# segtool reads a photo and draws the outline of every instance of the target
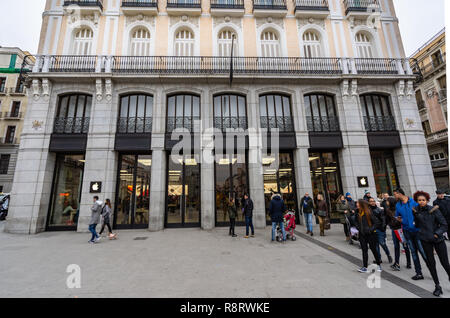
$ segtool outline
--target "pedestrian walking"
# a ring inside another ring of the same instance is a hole
[[[101,230],[99,233],[100,237],[105,229],[105,225],[108,229],[109,233],[109,237],[110,239],[114,239],[117,235],[113,233],[111,225],[111,218],[112,208],[111,204],[110,199],[106,199],[105,204],[102,209],[101,214],[101,215],[103,219]]]
[[[358,230],[358,234],[361,247],[362,251],[363,265],[358,271],[362,273],[368,273],[368,253],[369,247],[372,252],[375,259],[375,261],[378,266],[377,271],[381,273],[382,269],[380,263],[380,255],[376,249],[377,238],[375,230],[380,226],[380,222],[378,218],[374,216],[370,209],[367,201],[362,199],[357,201],[357,210],[355,214],[353,222]]]
[[[336,210],[340,215],[340,221],[342,225],[343,223],[344,232],[346,239],[347,242],[351,240],[350,229],[348,225],[347,217],[348,217],[350,212],[350,208],[346,199],[345,199],[344,195],[340,195],[337,200],[336,203]]]
[[[237,213],[237,209],[234,198],[232,197],[231,197],[228,202],[228,213],[230,221],[229,235],[233,237],[237,237],[237,235],[235,233],[235,228]]]
[[[436,190],[437,198],[433,203],[433,206],[439,206],[439,209],[442,215],[443,215],[447,222],[447,224],[450,224],[450,200],[445,197],[445,193],[441,190]]]
[[[345,198],[347,201],[347,203],[349,207],[351,212],[355,212],[356,208],[357,209],[355,200],[353,200],[351,195],[348,191],[345,196]]]
[[[386,231],[387,227],[385,214],[383,209],[382,209],[378,207],[374,198],[370,198],[369,201],[369,205],[373,215],[378,218],[380,222],[379,226],[376,230],[377,240],[376,248],[378,252],[380,255],[380,262],[382,263],[381,259],[380,246],[381,246],[385,253],[388,258],[388,262],[391,263],[393,262],[389,249],[386,243]]]
[[[100,221],[100,217],[102,209],[102,205],[103,203],[104,202],[100,201],[98,196],[94,196],[93,200],[94,204],[91,208],[91,217],[89,225],[89,231],[91,232],[92,236],[90,240],[89,239],[89,243],[94,243],[99,242],[100,238],[96,231],[96,227]]]
[[[300,211],[303,212],[307,231],[306,234],[311,234],[309,235],[313,236],[313,217],[312,217],[314,210],[314,203],[313,199],[309,196],[309,193],[305,193],[304,197],[301,199],[300,204]]]
[[[389,197],[390,197],[388,193],[383,193],[382,195],[381,208],[386,212],[388,209],[388,201]]]
[[[249,236],[249,228],[251,228],[251,236],[254,237],[254,228],[252,220],[253,216],[253,209],[254,207],[253,202],[250,198],[248,194],[244,194],[243,201],[243,214],[245,218],[246,230],[246,236],[245,234],[244,238],[248,238]]]
[[[269,207],[269,214],[271,218],[272,224],[272,242],[276,240],[275,239],[276,229],[278,225],[281,228],[283,237],[283,243],[286,242],[286,234],[284,226],[284,222],[283,217],[286,210],[286,208],[284,202],[281,197],[279,193],[275,193],[272,197]]]
[[[397,200],[393,197],[389,197],[387,200],[387,209],[385,213],[386,222],[392,231],[392,237],[394,245],[394,254],[395,259],[393,264],[391,266],[392,269],[396,271],[400,271],[400,245],[401,243],[406,253],[407,263],[406,268],[409,269],[411,268],[411,256],[410,251],[404,237],[402,229],[402,225],[400,221],[398,221],[395,215]]]
[[[419,205],[413,209],[415,223],[419,230],[419,237],[426,255],[427,262],[426,263],[435,284],[435,288],[433,295],[438,297],[443,294],[436,269],[436,262],[434,256],[434,251],[436,251],[441,264],[445,270],[450,281],[450,266],[448,256],[447,248],[443,234],[447,232],[448,226],[446,221],[439,209],[438,204],[434,207],[428,204],[430,200],[430,194],[419,190],[413,195],[414,199]]]
[[[317,197],[317,216],[319,220],[320,232],[320,236],[325,236],[324,231],[326,219],[328,216],[328,207],[326,202],[322,194],[318,194]]]
[[[414,280],[423,280],[424,278],[422,274],[421,263],[420,264],[419,254],[421,254],[426,263],[426,256],[419,238],[419,229],[414,225],[414,221],[413,208],[416,208],[418,205],[413,199],[405,195],[405,193],[403,189],[400,188],[396,190],[395,189],[394,194],[398,201],[396,205],[396,216],[398,220],[402,223],[403,233],[409,247],[413,261],[415,269],[416,275],[411,278]]]

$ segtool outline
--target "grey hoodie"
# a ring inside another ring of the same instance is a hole
[[[91,208],[91,219],[89,225],[98,224],[100,223],[100,217],[102,209],[102,206],[103,202],[98,200],[98,201],[95,202]]]

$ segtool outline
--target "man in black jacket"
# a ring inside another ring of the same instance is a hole
[[[284,226],[283,218],[286,211],[286,208],[283,200],[280,195],[281,194],[275,193],[272,197],[269,208],[269,214],[271,218],[272,224],[272,241],[276,241],[275,240],[276,229],[278,225],[282,231],[283,235],[283,244],[286,240],[286,234]]]
[[[309,195],[309,193],[305,193],[305,196],[301,199],[300,204],[300,211],[304,213],[305,223],[307,229],[307,233],[305,234],[311,234],[309,235],[313,236],[313,220],[312,215],[314,211],[314,204],[313,200]]]
[[[450,223],[450,200],[445,197],[445,193],[441,190],[436,190],[437,198],[433,203],[433,206],[439,206],[439,210],[446,220],[449,225]]]
[[[248,194],[244,194],[243,207],[243,213],[245,218],[246,228],[246,236],[243,237],[248,239],[249,235],[249,226],[251,229],[251,236],[254,237],[254,227],[252,222],[253,212],[253,201],[250,199]]]
[[[369,205],[372,211],[373,215],[377,217],[378,218],[380,222],[380,226],[376,229],[377,240],[376,249],[380,256],[381,261],[380,244],[383,249],[388,257],[389,263],[392,263],[393,260],[390,254],[390,252],[386,243],[386,230],[387,226],[386,221],[385,211],[377,207],[377,206],[376,202],[374,198],[370,198],[369,201]]]

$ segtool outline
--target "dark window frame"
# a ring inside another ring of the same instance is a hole
[[[10,159],[11,159],[11,155],[9,154],[3,154],[1,155],[0,156],[0,175],[6,175],[8,174]]]
[[[292,114],[292,100],[290,95],[281,93],[268,93],[259,95],[259,109],[261,112],[261,99],[264,98],[265,100],[266,115],[262,117],[260,112],[260,118],[267,117],[267,127],[262,127],[262,124],[260,128],[266,128],[269,130],[276,128],[280,129],[280,132],[295,132],[294,125]],[[273,101],[273,112],[274,116],[270,116],[269,115],[268,97],[272,97]],[[278,117],[277,110],[276,97],[280,97],[281,101],[281,109],[282,115]],[[289,110],[289,115],[285,117],[285,111],[284,98],[286,98],[289,102],[288,108]],[[269,118],[274,117],[275,119],[275,127],[270,127]],[[283,123],[283,127],[281,130],[278,124],[278,118],[282,118]],[[286,121],[289,120],[289,123]]]
[[[93,96],[89,94],[81,93],[71,93],[58,96],[58,101],[56,114],[55,118],[54,133],[63,134],[86,134],[89,127],[90,117],[92,109],[93,103]],[[80,97],[84,97],[83,109],[81,117],[77,117]],[[75,106],[73,116],[69,116],[69,113],[72,97],[75,97]],[[77,119],[81,119],[81,132],[75,132],[74,129],[76,127],[76,123]],[[65,107],[64,114],[62,114],[62,103],[65,98],[67,98],[67,103]],[[62,131],[56,131],[58,130],[56,126],[61,126],[61,120],[64,126]],[[67,128],[70,128],[71,132],[67,132]],[[89,105],[89,112],[86,111]],[[90,100],[90,104],[88,104],[88,100]],[[69,121],[72,120],[72,123]],[[71,126],[73,127],[66,127]]]
[[[363,117],[366,131],[395,131],[396,127],[395,118],[391,101],[390,96],[385,94],[379,93],[369,93],[360,95],[360,103],[363,114]],[[375,103],[376,99],[378,101],[379,111],[378,111]],[[383,99],[386,106],[387,113],[386,114],[383,105]]]
[[[214,128],[218,128],[223,131],[228,127],[217,127],[216,122],[216,118],[220,118],[223,126],[224,118],[230,120],[230,128],[239,128],[248,129],[248,111],[247,98],[244,94],[228,93],[220,93],[213,95],[213,110],[214,124]],[[237,116],[233,116],[231,113],[231,97],[236,97],[236,107]],[[223,112],[224,102],[224,97],[228,97],[228,116],[224,116]],[[244,111],[245,115],[243,116],[240,115],[240,107],[239,98],[244,98]],[[237,118],[237,127],[232,127],[231,122],[233,117]],[[216,116],[216,107],[220,107],[220,117]],[[216,98],[220,98],[220,105],[216,105]],[[242,118],[244,123],[241,127],[241,120]]]
[[[329,94],[327,93],[316,92],[312,93],[304,94],[305,112],[308,106],[305,99],[309,99],[309,116],[307,111],[306,114],[306,118],[310,117],[311,120],[312,130],[308,129],[310,131],[318,132],[331,131],[340,131],[339,122],[339,118],[336,105],[335,95]],[[315,97],[317,101],[317,110],[318,116],[314,116],[312,98]],[[320,101],[320,97],[324,98],[326,114],[322,115],[321,105]],[[319,126],[316,130],[316,126],[315,119],[316,117],[320,118]],[[323,119],[327,120],[328,128],[324,127]],[[335,123],[337,125],[333,128],[329,128],[331,127],[331,123]],[[331,109],[334,115],[330,116]],[[331,105],[327,102],[331,99]]]
[[[128,133],[126,134],[135,133],[151,133],[152,131],[153,105],[154,107],[154,97],[152,94],[140,93],[132,93],[130,94],[125,94],[120,96],[119,105],[119,114],[117,124],[118,125],[117,130],[118,133]],[[144,112],[144,117],[138,116],[139,105],[139,101],[140,97],[145,97]],[[135,112],[134,118],[130,116],[130,111],[131,101],[132,97],[136,97]],[[128,99],[126,117],[121,117],[122,113],[123,101],[126,97]],[[143,118],[144,124],[142,132],[137,132],[137,126],[138,118]],[[120,131],[120,124],[123,118],[127,119],[126,120],[126,127],[125,132]],[[135,119],[134,131],[129,132],[130,122],[131,118]],[[150,122],[148,128],[147,130],[147,120],[150,119]],[[149,97],[151,100],[151,105],[148,105]]]
[[[166,110],[166,133],[172,133],[175,129],[179,128],[187,128],[192,134],[194,127],[194,123],[195,117],[198,117],[198,119],[201,119],[201,96],[194,93],[187,92],[185,93],[178,93],[167,95],[166,104],[167,105]],[[182,116],[177,116],[178,97],[182,97]],[[185,115],[186,107],[186,98],[190,96],[191,100],[190,115]],[[174,116],[169,116],[169,110],[170,104],[169,102],[171,98],[174,98],[173,111]],[[194,116],[194,98],[198,98],[198,115],[199,116]],[[169,129],[170,122],[169,119],[173,117],[175,121],[173,129]],[[181,127],[178,126],[176,121],[182,117],[182,123]],[[190,127],[185,127],[186,120],[190,118]]]

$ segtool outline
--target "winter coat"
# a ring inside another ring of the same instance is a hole
[[[385,212],[386,224],[393,230],[397,230],[401,229],[402,225],[402,223],[395,218],[395,211],[393,211],[388,207],[387,211],[386,209]]]
[[[102,217],[103,215],[104,221],[105,223],[109,223],[110,221],[111,212],[111,208],[107,205],[105,204],[101,212]]]
[[[300,211],[302,211],[304,213],[313,213],[314,211],[314,203],[312,198],[311,197],[305,198],[307,197],[303,197],[300,202]],[[305,200],[306,202],[306,208],[305,205]]]
[[[235,203],[229,202],[228,205],[228,210],[229,218],[231,219],[235,219],[237,216],[237,208]]]
[[[269,206],[269,214],[271,217],[271,221],[279,223],[279,222],[283,222],[283,217],[286,210],[285,204],[280,195],[276,194],[272,197],[272,199]]]
[[[419,205],[411,198],[409,198],[407,203],[406,204],[401,201],[398,202],[396,206],[396,216],[401,216],[403,229],[404,230],[415,233],[419,230],[415,227],[414,223],[413,208],[417,207]]]
[[[446,198],[442,199],[437,199],[433,202],[433,206],[434,206],[438,205],[441,213],[443,215],[447,222],[448,224],[450,221],[450,200]]]
[[[346,222],[346,216],[345,211],[350,212],[350,208],[346,200],[345,203],[344,203],[340,201],[336,204],[336,210],[340,215],[340,222],[343,224],[347,223]],[[349,215],[348,213],[347,215]]]
[[[253,215],[253,201],[249,198],[245,200],[243,200],[243,207],[244,211],[243,212],[244,216],[248,217],[252,217]]]
[[[366,215],[362,215],[360,219],[359,215],[359,211],[356,211],[356,212],[353,217],[353,223],[354,225],[358,230],[360,234],[365,236],[373,234],[378,227],[379,229],[380,223],[380,222],[378,218],[372,214],[371,217],[371,221],[372,225],[370,227],[367,221]]]
[[[386,232],[386,227],[387,227],[385,214],[383,210],[376,206],[374,207],[371,206],[370,208],[371,208],[373,215],[377,217],[379,219],[380,223],[379,227],[376,229],[382,232]]]
[[[351,201],[347,199],[346,200],[348,205],[351,211],[355,211],[357,209],[356,202],[357,201],[351,200]]]
[[[414,219],[416,227],[419,228],[419,237],[421,241],[437,243],[441,242],[445,239],[443,235],[447,231],[448,227],[447,223],[439,208],[435,208],[429,205],[423,207],[417,206],[419,207],[414,208]],[[437,234],[438,238],[433,235]]]
[[[322,200],[317,202],[317,210],[316,215],[318,215],[318,211],[325,211],[327,212],[327,216],[329,215],[328,212],[328,207],[325,201],[326,200]]]
[[[100,223],[100,217],[102,210],[102,206],[103,202],[101,201],[96,201],[91,208],[91,219],[89,225],[98,224]]]

